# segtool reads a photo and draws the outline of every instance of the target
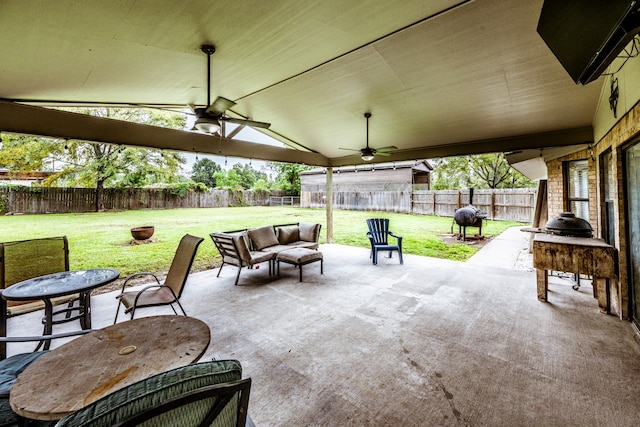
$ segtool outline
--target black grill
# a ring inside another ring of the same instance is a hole
[[[545,227],[547,233],[565,236],[576,237],[584,237],[589,238],[593,237],[593,230],[590,224],[586,220],[576,217],[574,213],[570,212],[562,212],[559,216],[548,221]]]
[[[481,211],[473,205],[473,197],[474,189],[470,187],[469,205],[456,210],[454,214],[454,220],[461,230],[462,240],[466,240],[466,227],[470,226],[479,228],[479,234],[482,235],[482,221],[486,218],[487,214]]]

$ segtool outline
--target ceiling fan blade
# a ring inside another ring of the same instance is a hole
[[[249,126],[252,127],[265,128],[269,128],[271,124],[269,123],[256,121],[245,119],[240,119],[225,117],[221,117],[221,121],[222,120],[232,123]]]
[[[236,104],[235,102],[230,100],[223,97],[217,97],[215,101],[206,109],[206,113],[212,115],[221,115],[227,110],[232,107]]]
[[[389,156],[392,154],[387,152],[382,151],[382,152],[378,150],[376,150],[375,155],[376,156]]]
[[[352,151],[356,152],[360,152],[362,150],[356,149],[345,148],[339,147],[339,149],[344,150]]]
[[[395,146],[387,146],[383,147],[377,148],[376,149],[377,152],[386,151],[396,150],[398,148]]]

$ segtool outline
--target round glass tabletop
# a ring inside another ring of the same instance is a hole
[[[119,271],[112,269],[88,269],[55,273],[26,280],[10,286],[2,291],[2,297],[8,300],[30,300],[57,297],[87,291],[107,284],[115,280],[119,277]]]

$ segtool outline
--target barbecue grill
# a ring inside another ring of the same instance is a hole
[[[593,238],[593,230],[590,224],[586,220],[576,217],[574,213],[570,212],[562,212],[559,216],[548,221],[545,227],[544,231],[551,234],[574,237],[578,237]]]
[[[459,225],[459,232],[462,236],[462,240],[466,241],[466,227],[479,227],[479,235],[482,236],[482,221],[487,218],[487,214],[481,211],[473,205],[473,197],[474,189],[470,187],[469,198],[469,205],[456,210],[454,214],[454,221]]]
[[[569,237],[589,238],[593,238],[593,230],[589,222],[581,218],[576,217],[574,213],[570,212],[561,212],[558,217],[550,219],[547,223],[543,231],[548,234],[552,234]],[[573,282],[573,289],[578,290],[581,284],[580,279],[580,273],[572,273],[573,278],[572,279],[566,275],[568,273],[548,271],[550,275],[554,275],[563,278],[567,278]]]

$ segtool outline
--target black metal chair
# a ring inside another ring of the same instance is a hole
[[[392,256],[392,252],[394,251],[398,252],[400,264],[403,264],[402,247],[402,237],[395,234],[389,231],[389,219],[379,218],[366,219],[369,231],[367,234],[371,244],[371,251],[370,258],[372,258],[373,264],[377,264],[378,258],[378,251],[388,251],[390,259]],[[398,240],[396,245],[389,244],[388,237],[391,236]]]

